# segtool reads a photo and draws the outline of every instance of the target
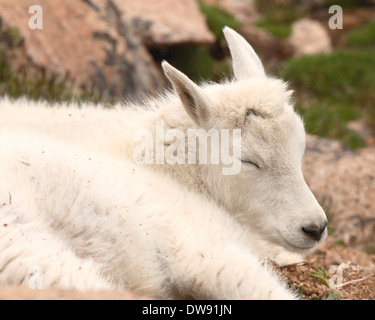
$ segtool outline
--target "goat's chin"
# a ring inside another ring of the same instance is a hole
[[[272,242],[279,246],[283,247],[286,250],[292,253],[295,253],[300,255],[305,256],[312,253],[316,248],[319,243],[320,242],[311,242],[304,244],[299,241],[294,241],[285,237],[280,233],[278,239],[273,239]]]
[[[291,252],[299,254],[305,256],[310,254],[314,252],[319,242],[317,242],[314,244],[307,246],[296,245],[287,240],[283,239],[282,243],[280,243],[285,249]]]

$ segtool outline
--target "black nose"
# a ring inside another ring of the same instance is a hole
[[[313,240],[318,241],[321,239],[322,235],[326,229],[327,223],[326,223],[322,226],[320,226],[313,224],[306,226],[302,227],[302,231]]]

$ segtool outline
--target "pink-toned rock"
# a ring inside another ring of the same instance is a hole
[[[360,135],[364,140],[365,141],[367,146],[375,146],[375,133],[373,129],[369,126],[366,123],[363,119],[358,119],[360,120],[355,120],[351,121],[347,124],[348,128],[354,131]]]
[[[195,44],[210,43],[214,41],[214,37],[206,25],[205,19],[200,11],[196,0],[160,0],[156,1],[152,0],[111,0],[118,9],[121,14],[122,21],[136,30],[141,34],[145,43],[149,46],[165,46],[185,44]]]
[[[319,21],[312,20],[308,18],[304,18],[297,21],[292,24],[292,31],[288,41],[294,49],[294,56],[298,57],[303,55],[323,53],[330,53],[332,50],[332,45],[331,40],[327,31],[320,23]]]
[[[356,152],[346,149],[341,143],[332,140],[310,136],[308,140],[306,153],[304,159],[304,172],[306,180],[315,195],[331,217],[330,225],[334,230],[334,239],[343,241],[348,245],[362,249],[362,250],[371,251],[375,249],[375,147],[364,148]]]
[[[3,33],[12,28],[18,28],[22,41],[14,48],[9,48],[7,54],[10,64],[14,70],[24,69],[29,75],[37,70],[45,70],[45,74],[66,79],[68,83],[80,87],[93,88],[111,97],[118,99],[123,96],[135,96],[139,93],[160,90],[164,85],[163,79],[160,68],[156,66],[152,58],[139,39],[132,30],[121,25],[121,21],[116,21],[115,8],[109,13],[109,0],[96,0],[100,7],[91,6],[88,1],[78,0],[40,0],[36,3],[43,9],[43,29],[30,30],[28,22],[31,16],[29,9],[35,2],[30,0],[18,1],[0,0],[0,15]],[[108,22],[110,18],[112,25]]]

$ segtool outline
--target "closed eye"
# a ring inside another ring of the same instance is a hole
[[[256,163],[252,161],[248,160],[242,160],[241,158],[241,162],[246,165],[250,165],[256,167],[258,169],[260,169],[260,166]]]

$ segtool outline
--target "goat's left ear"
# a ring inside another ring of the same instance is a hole
[[[265,73],[264,68],[260,59],[254,50],[248,42],[242,36],[232,29],[228,27],[224,27],[223,32],[229,47],[232,58],[233,69],[235,77],[239,80],[244,79],[255,78],[253,77],[263,78],[266,76]]]
[[[200,87],[197,85],[184,74],[175,68],[165,61],[163,61],[162,65],[164,72],[167,77],[171,82],[182,103],[184,108],[191,118],[196,124],[201,125],[207,121],[209,116],[209,109],[210,103],[209,99]]]

